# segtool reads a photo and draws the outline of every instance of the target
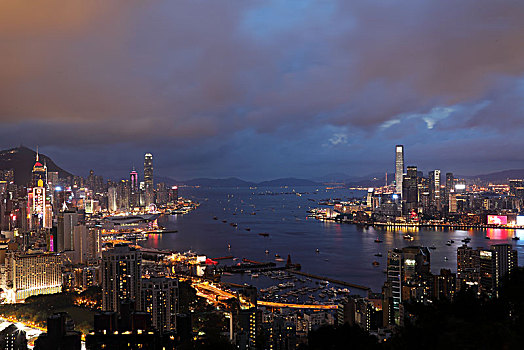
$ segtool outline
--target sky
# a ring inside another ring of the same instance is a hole
[[[23,144],[40,150],[65,169],[83,176],[90,170],[109,177],[124,177],[133,166],[142,170],[144,152],[154,154],[155,173],[177,179],[235,176],[252,181],[290,176],[312,179],[332,172],[357,176],[394,170],[394,145],[404,144],[406,165],[416,165],[423,170],[441,169],[469,176],[500,170],[524,168],[524,1],[448,0],[431,1],[373,0],[277,0],[180,0],[176,1],[98,0],[42,0],[38,2],[0,1],[0,148],[5,149]]]

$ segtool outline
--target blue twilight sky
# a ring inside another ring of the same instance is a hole
[[[106,176],[125,176],[132,166],[142,169],[143,153],[152,152],[157,173],[176,178],[237,176],[251,181],[289,176],[310,178],[330,173],[362,175],[394,169],[394,144],[405,144],[406,162],[427,171],[436,168],[466,175],[524,167],[524,1],[447,0],[431,1],[374,0],[330,1],[286,0],[181,0],[177,1],[99,0],[43,0],[38,2],[4,1],[0,5],[0,147],[9,148],[22,144],[40,148],[61,166],[83,176],[91,169]]]

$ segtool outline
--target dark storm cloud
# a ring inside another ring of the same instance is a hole
[[[83,150],[86,160],[96,164],[101,147],[107,144],[107,166],[119,158],[117,149],[136,153],[152,148],[167,165],[175,149],[186,175],[225,174],[233,168],[247,177],[321,171],[312,167],[311,153],[336,167],[342,159],[357,161],[368,154],[375,154],[377,167],[387,166],[391,154],[379,155],[398,141],[440,150],[439,142],[454,143],[447,138],[458,130],[480,130],[467,136],[472,148],[486,137],[495,139],[509,127],[523,131],[522,110],[524,63],[524,3],[516,1],[231,1],[71,1],[45,0],[35,4],[7,0],[0,5],[0,135],[4,148],[22,142],[54,149],[69,147],[76,152]],[[451,109],[442,116],[434,110]],[[74,157],[62,155],[67,164]],[[256,158],[259,165],[245,165]],[[374,171],[371,165],[358,171]]]

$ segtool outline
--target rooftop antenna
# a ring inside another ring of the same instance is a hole
[[[38,163],[39,159],[39,155],[38,146],[37,144],[36,151],[36,160]]]
[[[385,177],[385,185],[388,186],[388,174],[386,170]]]

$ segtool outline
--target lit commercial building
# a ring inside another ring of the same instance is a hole
[[[176,203],[178,200],[178,186],[172,186],[169,192],[169,196],[168,201],[170,203]]]
[[[62,261],[61,257],[57,254],[50,253],[36,254],[21,254],[18,252],[10,252],[6,255],[5,266],[5,280],[5,285],[1,286],[4,291],[7,302],[17,302],[22,301],[31,296],[43,294],[53,294],[61,291],[62,285],[61,265]]]
[[[146,207],[154,203],[153,170],[153,157],[151,153],[146,153],[144,159],[144,173],[145,195],[145,201]]]
[[[403,205],[402,207],[404,215],[409,215],[414,212],[417,213],[418,203],[418,183],[417,166],[409,166],[407,169],[407,173],[403,177],[403,188],[402,201]]]
[[[430,180],[430,203],[431,205],[435,210],[440,211],[441,209],[441,171],[439,170],[435,170],[429,173]]]
[[[395,165],[396,165],[395,169],[396,193],[400,195],[402,195],[403,191],[403,186],[402,181],[403,183],[404,167],[404,149],[403,145],[397,145],[396,148],[396,161]]]

